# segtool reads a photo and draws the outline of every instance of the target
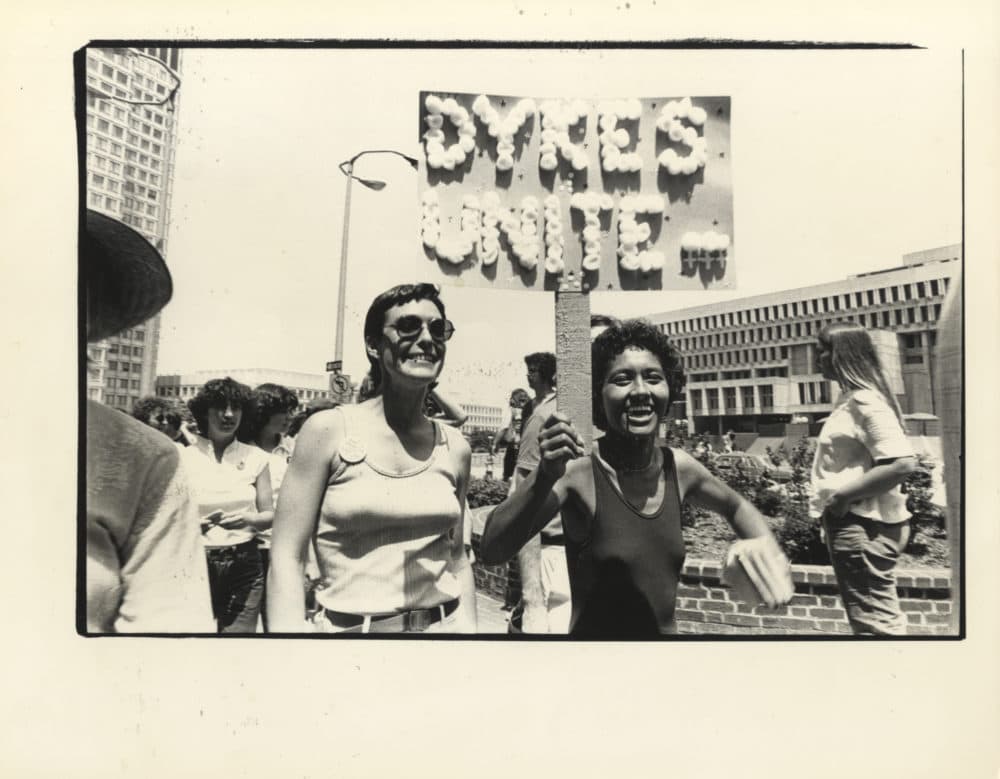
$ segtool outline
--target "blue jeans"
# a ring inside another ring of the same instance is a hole
[[[219,633],[255,633],[263,595],[264,575],[260,553],[256,541],[252,540],[244,543],[228,547],[206,547],[212,606]]]
[[[870,635],[905,635],[907,622],[899,603],[894,574],[895,565],[909,538],[910,522],[886,523],[849,513],[839,519],[825,513],[822,519],[826,533],[828,549],[848,619],[855,634]]]

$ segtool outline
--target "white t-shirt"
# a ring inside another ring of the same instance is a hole
[[[810,515],[818,518],[834,492],[862,476],[874,466],[876,461],[912,456],[913,450],[892,407],[879,393],[869,390],[850,390],[842,393],[820,432],[812,471]],[[897,486],[882,495],[858,501],[850,505],[849,511],[855,514],[888,523],[897,523],[909,519],[901,489]]]
[[[268,466],[269,455],[258,447],[235,440],[224,451],[221,462],[216,460],[212,442],[199,436],[196,441],[181,452],[181,460],[187,472],[193,495],[198,505],[198,516],[203,517],[217,510],[228,512],[256,512],[256,481],[261,472]],[[221,547],[243,543],[256,537],[254,528],[227,529],[214,524],[202,536],[205,547]]]

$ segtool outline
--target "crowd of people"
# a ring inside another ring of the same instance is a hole
[[[370,367],[357,404],[312,403],[302,410],[294,392],[276,384],[247,387],[225,376],[207,382],[187,404],[194,426],[185,425],[181,411],[157,397],[137,402],[133,419],[91,401],[87,407],[87,631],[96,632],[340,633],[477,632],[467,499],[472,450],[460,431],[465,413],[437,387],[455,328],[436,285],[407,283],[376,296],[364,321],[364,346]],[[677,588],[685,555],[680,508],[689,501],[726,517],[737,538],[725,562],[740,567],[764,605],[782,607],[794,594],[789,563],[759,511],[683,450],[657,445],[658,426],[685,386],[681,356],[668,338],[648,321],[596,317],[592,323],[592,420],[598,432],[587,453],[574,421],[558,411],[556,358],[546,351],[525,356],[528,391],[517,389],[510,396],[511,422],[499,437],[510,494],[487,516],[479,552],[487,565],[517,560],[522,590],[510,620],[512,632],[563,634],[583,638],[651,638],[676,633]],[[818,338],[818,369],[843,390],[820,435],[814,467],[812,512],[823,525],[849,620],[857,633],[894,634],[904,631],[892,569],[907,538],[907,515],[898,486],[915,465],[898,409],[866,330],[852,322],[829,326]],[[82,255],[87,288],[88,340],[101,339],[154,315],[170,299],[170,276],[155,250],[128,227],[89,211]]]

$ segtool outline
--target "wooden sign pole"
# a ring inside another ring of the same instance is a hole
[[[559,412],[569,417],[583,439],[585,452],[589,454],[591,450],[592,432],[590,311],[589,294],[581,288],[579,277],[570,272],[561,283],[555,295],[555,324],[557,371],[557,407]]]

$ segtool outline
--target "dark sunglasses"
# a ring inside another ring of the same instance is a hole
[[[434,340],[442,342],[448,341],[455,332],[454,324],[447,319],[437,318],[426,322],[418,315],[406,315],[385,326],[395,329],[401,338],[411,338],[418,337],[422,331],[425,324],[430,335]]]

